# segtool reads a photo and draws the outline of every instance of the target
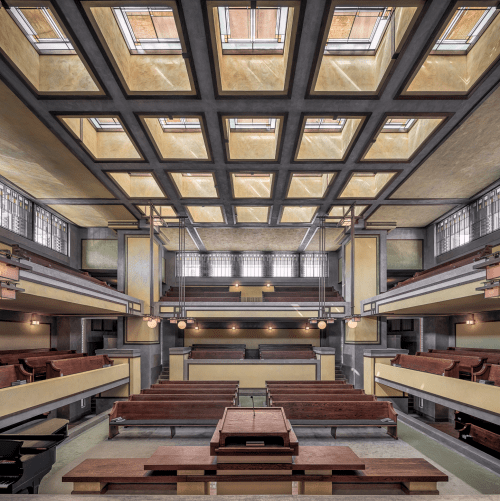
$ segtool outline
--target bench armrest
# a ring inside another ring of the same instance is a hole
[[[473,373],[473,381],[476,382],[480,380],[478,379],[488,379],[489,374],[492,364],[485,364],[482,369],[477,372]]]

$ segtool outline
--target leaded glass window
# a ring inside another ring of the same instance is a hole
[[[10,188],[0,183],[0,195],[1,199],[0,208],[0,216],[1,226],[6,229],[27,238],[32,238],[32,202]]]
[[[300,271],[300,277],[321,277],[323,273],[325,277],[329,276],[328,275],[328,258],[326,254],[314,253],[307,253],[301,255]]]

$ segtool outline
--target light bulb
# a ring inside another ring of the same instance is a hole
[[[356,320],[352,319],[351,318],[348,322],[349,329],[350,328],[355,329],[357,327],[357,323],[358,323]]]
[[[309,330],[309,326],[306,326],[305,329],[308,330]]]
[[[199,330],[199,327],[197,326],[196,325],[195,330]]]
[[[184,320],[182,320],[177,323],[179,324],[177,324],[180,329],[185,329],[187,324],[186,323]]]
[[[154,328],[156,327],[158,322],[156,318],[150,318],[147,323],[148,327],[150,328]]]
[[[233,326],[232,329],[233,330],[235,330],[237,328]]]
[[[32,320],[31,323],[31,325],[39,325],[40,322],[37,320]]]
[[[272,330],[273,329],[270,325],[270,327],[268,327],[268,330]]]
[[[318,328],[321,329],[325,329],[327,324],[326,323],[324,320],[322,320],[318,322]]]

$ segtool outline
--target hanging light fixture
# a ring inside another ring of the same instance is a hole
[[[475,319],[474,314],[470,314],[467,319],[466,322],[467,325],[474,325],[476,323]]]
[[[358,326],[357,325],[361,320],[362,319],[358,316],[356,316],[346,319],[348,327],[352,329],[354,329]]]
[[[324,320],[320,320],[318,323],[318,328],[321,329],[325,329],[327,325],[327,324]]]

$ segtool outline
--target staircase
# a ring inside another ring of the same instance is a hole
[[[158,382],[162,380],[169,380],[169,367],[164,367],[166,366],[162,367],[162,371],[160,375],[159,374]]]
[[[335,380],[339,380],[346,381],[346,378],[341,369],[341,364],[336,364],[335,369]]]

